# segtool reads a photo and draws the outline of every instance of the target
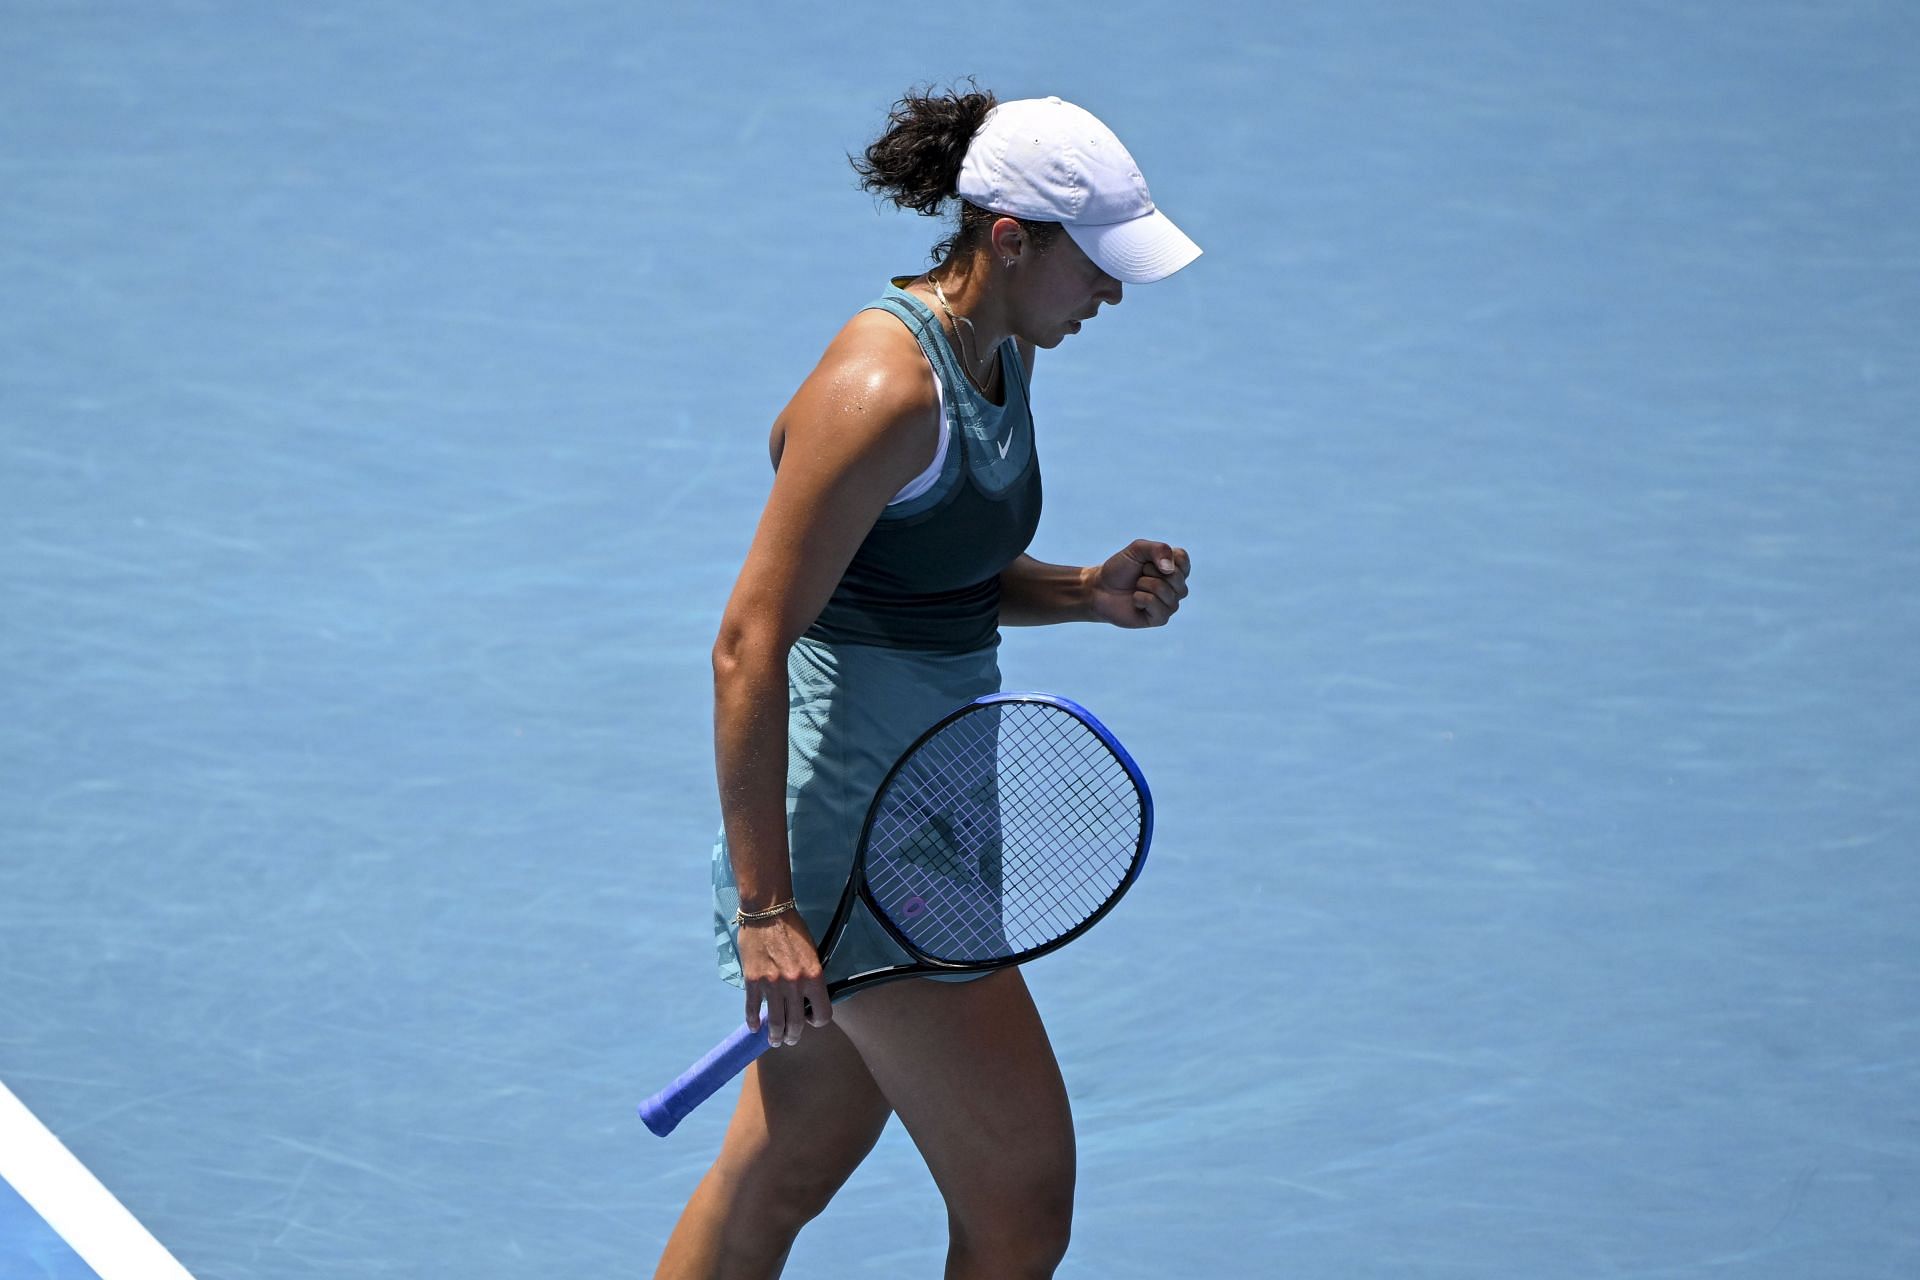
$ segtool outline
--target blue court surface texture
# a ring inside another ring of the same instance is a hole
[[[709,944],[710,640],[767,487],[766,428],[844,317],[925,259],[941,225],[874,206],[846,166],[909,84],[971,74],[1005,98],[1060,93],[1108,119],[1205,257],[1041,356],[1034,392],[1049,500],[1035,554],[1082,564],[1147,535],[1191,548],[1194,595],[1162,632],[1066,627],[1007,636],[1007,683],[1074,696],[1110,722],[1156,785],[1158,842],[1139,887],[1093,934],[1029,969],[1073,1095],[1081,1149],[1072,1277],[1756,1277],[1830,1280],[1920,1276],[1920,10],[1906,0],[1220,4],[187,3],[7,0],[0,33],[0,1079],[199,1280],[644,1276],[723,1129],[724,1099],[657,1141],[633,1109],[736,1021]],[[897,1126],[792,1255],[791,1277],[937,1276],[946,1220],[924,1165]],[[81,1275],[9,1197],[0,1276]]]

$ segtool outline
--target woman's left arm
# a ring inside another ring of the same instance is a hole
[[[1187,595],[1190,559],[1185,549],[1141,538],[1098,565],[1082,567],[1049,564],[1023,554],[1001,572],[1001,626],[1043,625],[1071,621],[1104,621],[1130,629],[1163,625]]]

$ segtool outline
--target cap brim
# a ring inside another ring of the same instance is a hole
[[[1166,278],[1195,260],[1203,250],[1157,209],[1142,216],[1122,222],[1100,225],[1066,224],[1065,229],[1077,245],[1106,273],[1126,283],[1147,283]]]

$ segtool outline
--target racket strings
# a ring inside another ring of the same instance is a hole
[[[953,962],[1001,961],[1037,950],[1065,936],[1099,912],[1125,885],[1139,851],[1143,804],[1132,776],[1100,738],[1076,716],[1049,703],[991,703],[960,717],[926,740],[901,766],[876,806],[866,852],[866,879],[879,909],[925,956]]]

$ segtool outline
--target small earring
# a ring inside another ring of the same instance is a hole
[[[1003,264],[1007,269],[1011,269],[1015,263],[1015,259],[1011,257],[1003,258]]]

